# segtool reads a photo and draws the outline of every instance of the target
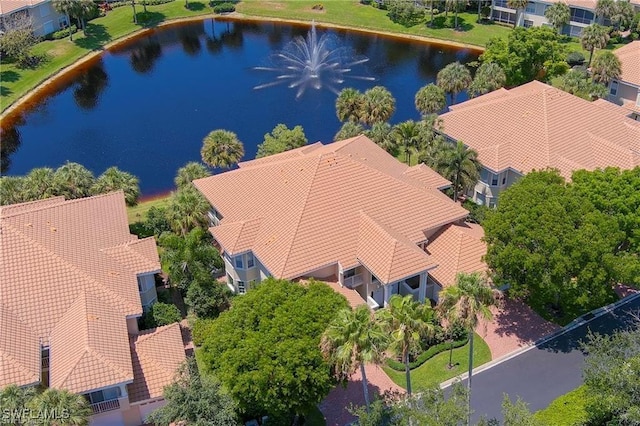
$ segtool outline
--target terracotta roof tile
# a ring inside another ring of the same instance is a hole
[[[403,172],[403,176],[406,176],[410,178],[407,182],[419,182],[424,185],[425,188],[429,188],[441,190],[447,189],[451,186],[451,182],[446,179],[432,169],[421,163],[407,169]]]
[[[44,2],[48,0],[0,0],[0,15],[10,14],[15,11],[23,8],[32,7]]]
[[[0,303],[0,383],[13,383],[19,386],[32,385],[40,382],[40,344],[37,336],[17,315]]]
[[[129,401],[136,402],[161,397],[163,392],[163,388],[173,382],[178,368],[186,359],[179,323],[169,325],[146,331],[132,337],[130,343],[130,350],[133,363],[134,380],[128,387]]]
[[[499,97],[488,94],[452,107],[451,111],[442,115],[444,131],[449,137],[461,141],[478,152],[479,161],[486,167],[497,172],[510,168],[522,173],[549,167],[559,168],[565,178],[570,178],[571,170],[563,167],[570,163],[588,170],[610,166],[629,168],[640,164],[640,123],[625,117],[623,113],[614,109],[618,106],[592,103],[542,83],[535,81],[501,93]],[[606,155],[600,147],[604,141],[616,149]]]
[[[264,161],[258,164],[193,181],[196,186],[223,217],[220,227],[233,224],[233,228],[224,229],[226,244],[234,245],[242,222],[262,218],[259,229],[251,231],[252,251],[275,278],[296,278],[319,268],[339,262],[342,266],[355,264],[358,244],[359,212],[364,210],[382,223],[390,225],[415,244],[425,239],[425,233],[467,216],[467,211],[445,197],[438,190],[425,188],[425,184],[403,173],[409,168],[399,162],[366,137],[357,137],[314,148],[309,153],[284,160]]]
[[[613,52],[619,59],[621,63],[621,75],[620,80],[640,87],[640,40],[636,40],[613,51]]]
[[[222,225],[209,228],[209,230],[226,252],[231,255],[235,255],[247,251],[251,249],[259,232],[262,221],[262,218],[249,219],[251,220],[230,223],[226,223]]]

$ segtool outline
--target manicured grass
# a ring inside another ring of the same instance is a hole
[[[139,203],[139,204],[133,207],[128,207],[127,209],[128,221],[130,225],[134,223],[143,221],[146,219],[147,211],[152,207],[166,207],[169,202],[169,196],[162,197]]]
[[[435,387],[445,381],[468,371],[468,355],[469,349],[468,344],[453,350],[453,359],[454,368],[448,370],[447,365],[449,361],[449,351],[442,352],[427,361],[419,367],[411,371],[411,378],[413,390],[417,391]],[[491,361],[491,355],[489,347],[479,335],[475,334],[474,341],[474,368]],[[383,369],[396,384],[404,388],[406,387],[406,381],[404,372],[398,372],[384,365]]]
[[[535,413],[535,418],[541,425],[558,426],[576,426],[585,424],[587,420],[587,414],[585,409],[588,398],[587,387],[583,385],[568,393],[557,398],[546,408]]]
[[[134,24],[132,8],[127,6],[116,8],[108,12],[106,16],[94,19],[87,24],[87,36],[83,35],[81,31],[75,34],[72,42],[67,38],[60,40],[44,41],[33,47],[32,52],[37,55],[46,55],[47,61],[34,69],[21,69],[14,64],[3,61],[0,82],[0,109],[3,111],[22,96],[55,73],[93,51],[101,51],[106,44],[138,30],[155,26],[161,22],[172,19],[208,14],[213,13],[206,0],[190,0],[190,9],[185,9],[185,2],[181,0],[176,0],[170,3],[154,6],[147,6],[148,13],[145,15],[141,6],[137,7],[138,24]]]
[[[327,23],[378,31],[382,31],[428,37],[445,40],[450,40],[477,46],[484,47],[490,38],[505,36],[511,29],[494,23],[482,24],[476,24],[477,15],[472,13],[462,13],[458,15],[459,26],[463,31],[455,31],[450,28],[431,28],[427,25],[430,18],[427,14],[426,22],[409,27],[392,22],[387,15],[387,11],[376,8],[370,5],[363,5],[357,0],[335,0],[331,1],[305,0],[289,1],[285,0],[275,1],[242,1],[237,7],[237,12],[252,16],[271,17],[284,19],[311,20],[321,23]],[[323,11],[312,10],[313,5],[323,4]],[[436,23],[440,23],[444,18],[444,14],[437,15]],[[449,14],[449,18],[453,19],[453,14]]]

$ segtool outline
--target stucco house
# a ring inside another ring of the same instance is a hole
[[[2,266],[0,273],[0,388],[10,384],[21,386],[40,385],[64,389],[83,395],[89,402],[94,414],[90,420],[93,425],[140,425],[148,413],[163,403],[162,387],[171,383],[176,369],[186,357],[179,324],[139,332],[137,322],[144,309],[157,299],[153,275],[161,270],[154,238],[139,239],[129,233],[124,194],[116,193],[68,201],[61,197],[0,207],[0,255]]]
[[[324,145],[320,142],[275,155],[241,163],[238,169],[193,181],[211,204],[211,233],[221,249],[225,263],[228,284],[233,291],[242,294],[268,276],[284,279],[315,278],[338,281],[342,286],[353,290],[373,309],[384,306],[393,294],[412,295],[418,301],[437,300],[439,289],[453,282],[456,272],[486,271],[482,258],[481,228],[463,223],[468,212],[439,191],[451,183],[423,164],[410,167],[398,161],[364,135],[353,138]]]
[[[55,11],[50,0],[0,0],[0,22],[11,19],[13,15],[22,13],[27,15],[31,20],[33,27],[33,31],[36,36],[42,37],[67,26],[66,16]]]
[[[631,113],[631,118],[640,121],[640,40],[636,40],[620,48],[613,51],[621,63],[621,75],[619,79],[612,80],[609,86],[609,100],[628,109]]]
[[[609,166],[630,169],[640,165],[640,123],[629,117],[629,111],[605,100],[590,102],[538,81],[534,81],[509,90],[503,88],[450,107],[450,111],[440,116],[443,127],[442,131],[450,142],[461,141],[467,146],[477,151],[482,167],[480,180],[468,195],[477,203],[492,207],[497,205],[499,194],[527,172],[549,168],[557,168],[566,179],[570,179],[572,171],[580,169],[592,170]]]

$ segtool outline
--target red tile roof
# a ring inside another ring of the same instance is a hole
[[[621,75],[620,80],[640,87],[640,40],[636,40],[613,51],[613,52],[619,59],[621,63]]]

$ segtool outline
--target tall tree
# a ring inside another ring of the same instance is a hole
[[[569,23],[571,13],[570,8],[567,4],[559,2],[553,4],[545,10],[544,14],[547,19],[556,29],[560,34],[564,25]]]
[[[614,12],[615,2],[614,0],[597,0],[597,4],[595,9],[596,15],[602,25],[605,18],[610,18]]]
[[[354,310],[347,308],[339,311],[322,336],[320,345],[322,353],[332,366],[336,377],[341,381],[345,380],[359,368],[361,374],[365,403],[368,411],[370,404],[368,385],[365,368],[365,363],[381,363],[388,343],[388,337],[374,317],[368,306],[360,305]]]
[[[622,71],[622,65],[618,57],[610,51],[601,51],[596,56],[591,67],[591,72],[593,81],[607,85],[612,81],[620,78]]]
[[[583,29],[581,37],[581,43],[582,47],[590,52],[587,68],[590,67],[594,52],[596,48],[600,49],[606,47],[609,40],[608,29],[598,24],[593,24]]]
[[[52,5],[57,12],[65,15],[67,23],[69,30],[69,40],[73,42],[73,34],[71,30],[71,16],[75,15],[78,9],[78,4],[77,0],[52,0]]]
[[[194,357],[189,357],[180,368],[175,381],[164,389],[163,394],[166,404],[152,413],[147,422],[160,426],[168,426],[172,424],[188,424],[214,426],[230,426],[242,424],[236,412],[238,406],[229,395],[223,389],[220,383],[210,375],[201,375],[198,370],[197,364]]]
[[[614,29],[619,30],[623,30],[628,28],[633,20],[634,14],[634,6],[630,2],[630,0],[619,0],[614,3],[614,5],[610,19],[613,25]]]
[[[86,37],[86,23],[87,19],[97,15],[97,10],[96,3],[92,0],[77,0],[75,11],[76,16],[80,22],[82,27],[83,33]]]
[[[421,114],[423,116],[430,114],[437,113],[445,108],[446,104],[445,93],[443,89],[437,85],[432,83],[426,85],[419,89],[415,96],[415,104],[416,108]]]
[[[365,131],[366,136],[368,137],[378,145],[384,149],[389,153],[394,156],[398,153],[398,146],[395,140],[392,136],[392,128],[390,124],[386,122],[379,122],[374,124],[371,128]]]
[[[449,93],[451,97],[451,104],[455,104],[455,96],[460,92],[468,88],[472,81],[471,75],[467,67],[459,62],[455,62],[450,64],[438,72],[437,77],[437,85],[442,88],[445,92]]]
[[[376,86],[364,92],[363,99],[364,99],[363,103],[362,114],[359,120],[364,124],[370,126],[378,122],[384,122],[389,120],[395,111],[396,101],[392,94],[384,86]]]
[[[477,158],[477,153],[475,150],[468,148],[459,140],[455,146],[442,151],[440,156],[437,160],[436,169],[447,179],[453,183],[453,200],[457,203],[460,192],[470,188],[478,182],[481,166]]]
[[[209,319],[218,317],[220,313],[229,308],[233,294],[227,285],[214,280],[210,273],[203,271],[198,271],[189,285],[186,295],[185,300],[191,312],[195,314],[198,319],[207,318]]]
[[[31,47],[35,45],[38,40],[33,33],[33,18],[23,13],[15,13],[8,16],[4,16],[2,21],[3,29],[0,35],[0,48],[4,54],[15,60],[19,66],[27,67],[32,66],[37,63],[37,57],[31,53]]]
[[[434,336],[436,329],[434,312],[429,305],[416,302],[412,295],[402,296],[396,294],[391,297],[387,307],[379,311],[377,317],[382,324],[383,329],[389,334],[390,338],[389,350],[401,357],[404,363],[408,395],[412,394],[410,371],[410,354],[421,349],[423,339],[429,339]]]
[[[73,199],[85,197],[91,195],[91,189],[96,179],[90,171],[80,164],[71,162],[67,162],[55,171],[53,179],[56,195],[62,195],[67,199]]]
[[[398,146],[402,146],[404,151],[405,161],[407,165],[411,165],[411,153],[418,149],[421,133],[420,124],[412,120],[408,120],[393,126],[392,135],[396,141]]]
[[[238,163],[244,154],[244,148],[242,142],[240,142],[236,134],[230,131],[224,130],[214,130],[207,135],[204,139],[201,151],[202,161],[206,164],[212,167],[228,168]]]
[[[359,123],[351,121],[346,121],[334,136],[334,140],[339,141],[337,140],[342,140],[354,137],[364,133],[365,131],[364,127]]]
[[[347,121],[354,122],[360,121],[364,102],[363,94],[359,91],[353,88],[345,88],[340,92],[336,101],[336,113],[339,120],[343,122]]]
[[[193,229],[200,227],[205,227],[207,224],[207,214],[210,208],[210,204],[194,186],[188,186],[177,190],[170,198],[167,210],[168,214],[168,219],[174,232],[178,233],[184,236]]]
[[[60,389],[48,388],[29,401],[28,405],[34,412],[41,413],[65,413],[65,415],[56,416],[44,419],[44,422],[37,422],[48,426],[59,426],[68,425],[81,426],[88,425],[92,410],[84,396],[69,391],[65,389]]]
[[[10,414],[5,418],[5,414],[4,410],[2,420],[8,424],[17,426],[27,423],[27,419],[22,418],[27,413],[29,401],[33,399],[36,393],[36,389],[33,387],[19,387],[14,384],[10,384],[0,389],[0,407]]]
[[[445,288],[440,292],[438,308],[444,317],[450,320],[462,323],[468,331],[469,335],[469,367],[467,383],[469,392],[468,397],[468,418],[470,419],[471,411],[470,407],[471,387],[473,364],[473,345],[474,331],[481,317],[486,320],[490,320],[492,317],[490,307],[496,304],[496,291],[489,286],[484,278],[478,273],[469,274],[459,273],[456,277],[456,281],[454,285]]]
[[[91,189],[92,194],[102,194],[114,191],[120,190],[124,191],[126,204],[129,206],[134,206],[137,204],[140,194],[139,181],[137,177],[127,172],[119,170],[117,167],[110,167],[101,175],[97,178]]]
[[[263,143],[258,145],[258,148],[256,158],[263,157],[301,147],[307,144],[308,141],[304,133],[303,127],[299,125],[295,126],[293,129],[289,129],[285,124],[280,123],[269,133],[265,134]]]
[[[524,15],[524,10],[528,3],[528,0],[507,0],[507,5],[508,7],[516,10],[515,22],[514,23],[514,28],[517,27],[521,17]]]
[[[462,0],[445,0],[446,2],[446,9],[454,11],[454,29],[458,29],[458,13],[460,9],[462,4]]]
[[[180,189],[186,187],[191,186],[193,180],[207,177],[211,175],[211,172],[202,164],[198,162],[189,162],[184,166],[179,169],[176,176],[174,181],[177,188]]]
[[[498,64],[490,62],[485,62],[480,65],[468,90],[470,97],[475,97],[479,95],[485,94],[503,87],[506,82],[506,76],[502,68]]]

